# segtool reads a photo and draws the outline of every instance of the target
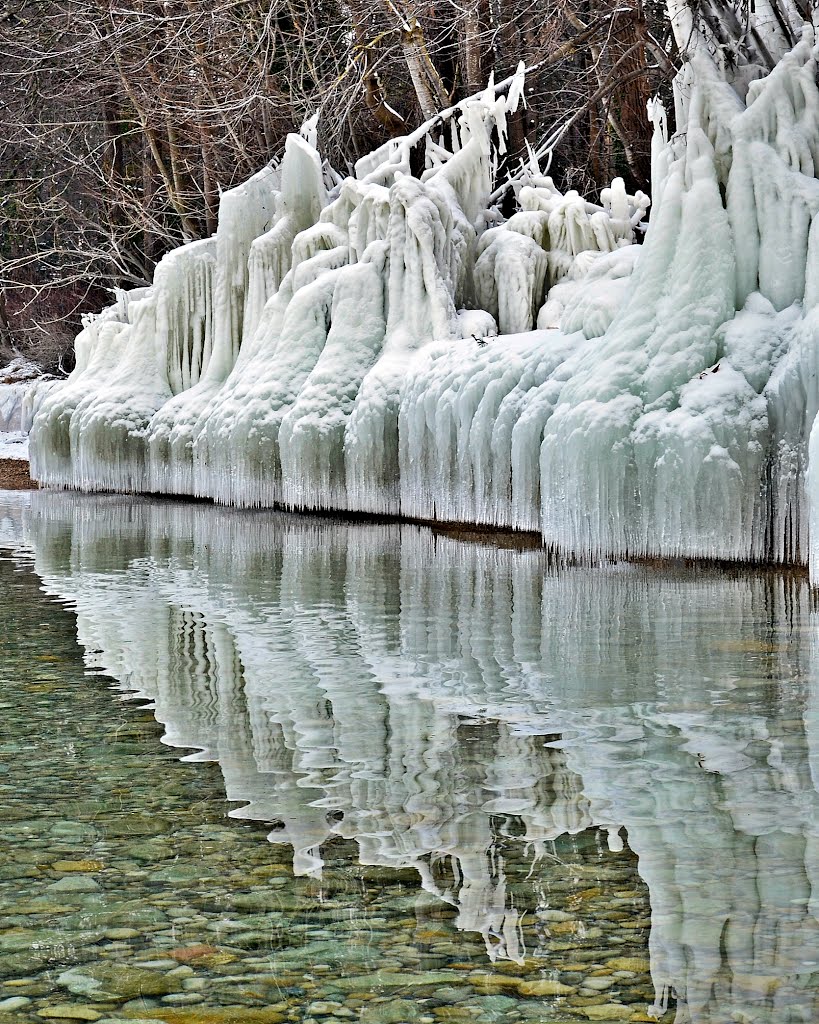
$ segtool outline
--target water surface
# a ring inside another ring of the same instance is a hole
[[[621,566],[556,570],[542,552],[453,539],[416,526],[365,525],[175,503],[41,492],[0,496],[0,788],[0,1020],[86,1019],[185,1022],[362,1020],[366,1022],[662,1020],[684,1022],[793,1022],[819,1019],[817,788],[817,659],[809,588],[800,575]]]

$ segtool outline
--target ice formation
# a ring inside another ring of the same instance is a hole
[[[29,456],[28,447],[28,433],[30,422],[26,409],[29,394],[37,387],[43,386],[53,378],[44,376],[39,366],[19,356],[6,365],[0,368],[0,459],[27,460]]]
[[[50,486],[206,496],[227,504],[384,513],[540,531],[547,546],[579,555],[684,555],[755,561],[808,562],[810,530],[819,531],[819,431],[812,431],[819,400],[819,98],[815,28],[806,22],[799,42],[789,52],[780,29],[758,4],[754,32],[779,62],[765,77],[752,65],[722,60],[713,40],[688,26],[688,7],[677,5],[674,26],[691,59],[675,84],[677,133],[669,140],[663,108],[653,103],[653,211],[644,244],[639,244],[649,200],[614,181],[595,206],[574,192],[563,193],[534,163],[514,180],[515,211],[506,219],[496,203],[507,116],[522,99],[523,71],[359,161],[354,174],[340,181],[304,137],[291,135],[281,161],[222,197],[217,234],[166,255],[149,289],[119,296],[115,306],[88,322],[78,340],[78,367],[68,381],[41,394],[32,432],[34,476]]]
[[[415,525],[361,525],[184,503],[45,493],[0,498],[0,542],[30,554],[45,590],[74,609],[88,667],[111,675],[121,692],[150,700],[169,744],[194,750],[193,759],[218,761],[236,816],[280,823],[269,839],[293,845],[296,872],[321,876],[322,845],[337,835],[355,841],[362,863],[416,870],[424,888],[455,906],[459,928],[482,934],[492,959],[540,958],[548,971],[550,950],[535,939],[537,916],[551,904],[543,863],[555,843],[594,827],[616,848],[627,838],[649,891],[651,968],[660,1008],[673,989],[679,1024],[817,1020],[816,964],[819,870],[816,820],[819,747],[815,615],[807,582],[783,575],[663,574],[631,566],[554,571],[545,553],[454,542]],[[504,851],[513,846],[531,878],[525,886],[509,886]],[[702,621],[726,623],[725,637]]]

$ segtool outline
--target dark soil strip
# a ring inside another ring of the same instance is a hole
[[[28,461],[12,459],[0,459],[0,489],[36,489],[39,485],[30,479],[29,472],[29,465]]]

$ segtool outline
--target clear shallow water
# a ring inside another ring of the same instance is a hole
[[[541,553],[449,539],[413,526],[365,526],[189,505],[45,493],[0,495],[0,545],[15,553],[0,571],[0,1022],[36,1020],[57,1011],[83,1019],[185,1022],[362,1020],[368,1022],[641,1020],[712,1022],[819,1020],[817,752],[817,623],[806,583],[799,577],[621,566],[556,572]]]

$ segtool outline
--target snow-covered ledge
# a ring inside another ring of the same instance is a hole
[[[800,42],[788,53],[769,25],[768,51],[783,55],[766,78],[755,68],[720,68],[708,40],[682,28],[691,58],[676,86],[678,134],[668,139],[663,110],[654,104],[653,212],[644,245],[637,244],[649,199],[614,182],[596,206],[560,189],[533,164],[515,186],[518,211],[504,220],[493,201],[507,115],[523,98],[523,73],[359,161],[354,176],[341,180],[324,166],[309,137],[289,136],[283,159],[223,196],[216,237],[179,248],[161,260],[151,288],[120,295],[115,305],[87,323],[77,342],[77,370],[43,396],[33,427],[32,472],[47,485],[93,490],[147,491],[208,496],[223,503],[384,513],[540,531],[547,545],[580,555],[680,555],[758,561],[807,562],[809,507],[819,507],[819,477],[807,471],[809,442],[819,400],[819,97],[815,30],[805,23]],[[410,149],[423,145],[427,167],[418,179],[410,173]]]
[[[28,430],[30,423],[25,414],[25,399],[37,380],[42,379],[42,371],[39,366],[21,357],[17,357],[8,364],[0,368],[0,460],[5,459],[24,461],[28,460]]]

